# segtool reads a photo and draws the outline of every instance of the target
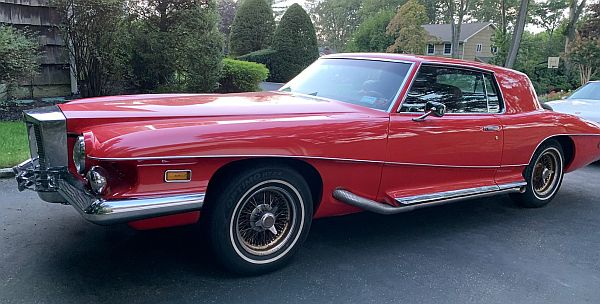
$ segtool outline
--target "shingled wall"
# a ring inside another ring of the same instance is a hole
[[[37,36],[43,53],[41,63],[41,67],[39,75],[33,79],[24,80],[12,95],[18,98],[32,98],[62,96],[67,96],[71,94],[71,80],[69,66],[69,58],[65,43],[61,37],[58,27],[59,19],[55,9],[51,7],[48,0],[0,0],[0,23],[10,25],[20,29],[25,29],[33,33]]]

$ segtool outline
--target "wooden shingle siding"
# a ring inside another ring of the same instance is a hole
[[[65,43],[61,36],[58,28],[59,18],[54,8],[50,6],[49,0],[0,0],[0,24],[9,25],[19,29],[28,31],[36,36],[40,44],[42,53],[40,74],[33,79],[26,79],[21,82],[19,88],[15,89],[14,97],[20,98],[66,96],[71,94],[71,83],[69,65],[69,58]]]

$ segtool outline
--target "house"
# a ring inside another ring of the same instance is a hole
[[[28,0],[12,1],[0,0],[0,25],[8,25],[19,29],[26,30],[33,34],[39,41],[42,54],[40,71],[38,75],[32,79],[23,80],[11,95],[17,98],[29,98],[63,96],[69,95],[77,91],[76,81],[70,70],[70,59],[67,48],[58,28],[59,18],[55,8],[51,4],[49,0]],[[6,91],[6,86],[0,83],[0,94]],[[0,99],[5,98],[0,95]]]
[[[487,22],[482,22],[478,23],[463,23],[461,27],[461,33],[459,39],[459,46],[452,45],[452,33],[450,24],[434,24],[422,25],[425,29],[432,37],[423,53],[431,56],[451,57],[453,47],[458,47],[458,54],[460,59],[470,60],[484,62],[489,62],[491,58],[495,55],[498,49],[494,45],[492,39],[497,28],[491,23]]]

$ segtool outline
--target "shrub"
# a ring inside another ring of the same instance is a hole
[[[27,34],[12,27],[0,25],[0,83],[14,84],[25,78],[33,78],[39,67],[38,61],[39,57],[38,46],[37,42]]]
[[[272,61],[275,56],[276,52],[275,50],[271,49],[262,49],[264,50],[260,50],[246,54],[247,55],[240,56],[236,59],[247,61],[264,64],[269,70],[271,75],[273,68]]]
[[[262,64],[251,62],[236,60],[227,58],[223,60],[223,66],[221,78],[219,82],[220,86],[217,92],[228,93],[240,92],[259,91],[260,89],[259,84],[266,79],[269,73],[268,69]]]
[[[269,4],[264,0],[244,0],[237,11],[231,28],[229,46],[230,54],[237,56],[263,49],[268,48],[270,44],[275,27],[275,23],[272,10]]]
[[[314,27],[310,18],[306,12],[299,4],[295,3],[289,7],[283,16],[275,33],[272,47],[276,52],[272,58],[273,69],[271,71],[272,79],[278,82],[286,82],[295,76],[319,57],[317,39]]]

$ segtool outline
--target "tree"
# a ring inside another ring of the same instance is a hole
[[[568,0],[549,0],[544,2],[540,1],[535,1],[531,3],[531,17],[532,23],[541,27],[548,31],[550,38],[554,32],[559,26],[564,19],[563,15],[565,10],[568,6]]]
[[[407,1],[405,0],[364,0],[358,12],[359,16],[363,21],[369,18],[374,16],[374,15],[383,11],[395,13],[399,8],[402,5]]]
[[[394,43],[394,37],[388,34],[386,31],[388,25],[394,16],[394,12],[384,10],[369,17],[364,20],[353,34],[344,51],[355,52],[385,52],[388,47]]]
[[[464,18],[468,11],[469,7],[469,0],[446,0],[447,9],[447,18],[451,25],[451,32],[452,40],[451,42],[454,47],[452,47],[452,58],[459,58],[459,46],[458,48],[460,38],[461,28]]]
[[[512,42],[507,57],[506,62],[504,66],[508,68],[512,68],[516,60],[516,59],[524,29],[527,18],[527,12],[528,8],[529,0],[521,0],[521,3],[518,17],[513,34]]]
[[[400,8],[387,27],[387,34],[392,35],[395,39],[394,43],[386,49],[389,52],[394,52],[418,54],[422,54],[423,53],[429,36],[427,32],[422,26],[428,19],[425,7],[416,0],[410,0],[400,7]]]
[[[228,37],[231,30],[231,26],[233,22],[236,12],[239,3],[235,0],[219,0],[217,3],[217,9],[219,13],[220,19],[219,26],[219,30],[223,33],[225,37]]]
[[[222,59],[223,37],[219,31],[217,26],[218,22],[218,15],[215,3],[211,1],[203,5],[198,4],[180,12],[178,15],[180,17],[175,29],[177,45],[175,51],[177,55],[176,62],[176,66],[178,85],[183,91],[190,92],[211,92],[217,89],[222,67]]]
[[[581,3],[577,0],[569,0],[569,13],[568,20],[565,32],[566,33],[565,46],[565,52],[569,52],[569,45],[576,37],[576,26],[579,19],[586,5],[586,0],[581,0]]]
[[[272,75],[280,81],[286,82],[295,76],[317,59],[319,55],[316,35],[314,27],[309,16],[303,8],[298,4],[294,2],[286,11],[283,16],[275,33],[273,41],[273,48],[277,53],[276,61],[277,69],[279,75]]]
[[[27,33],[16,29],[10,26],[0,25],[0,84],[7,84],[7,94],[10,99],[10,86],[27,78],[32,79],[36,75],[39,68],[39,46],[36,40]]]
[[[580,79],[580,85],[586,84],[593,76],[597,75],[600,69],[600,38],[592,38],[579,37],[571,44],[570,50],[567,54],[570,61],[578,68]]]
[[[130,1],[131,20],[130,29],[132,38],[131,59],[131,65],[133,84],[138,91],[145,92],[175,91],[208,92],[213,91],[216,87],[221,66],[223,43],[222,34],[217,30],[218,20],[217,5],[214,0],[139,0],[138,2]]]
[[[127,41],[123,25],[125,0],[100,0],[96,1],[80,0],[53,0],[52,3],[56,8],[61,21],[61,29],[75,63],[73,69],[79,84],[80,93],[84,96],[99,96],[113,93],[116,84],[123,79],[124,70],[127,52],[125,52]]]
[[[322,0],[315,8],[312,12],[318,37],[322,39],[321,43],[337,51],[342,50],[360,23],[359,11],[363,0]]]
[[[590,6],[590,14],[584,24],[580,25],[579,33],[569,47],[569,51],[567,54],[569,60],[578,68],[580,77],[581,85],[586,84],[589,80],[600,72],[600,4],[594,4]]]
[[[272,10],[265,0],[244,0],[238,10],[232,23],[229,41],[229,49],[231,54],[237,56],[243,55],[254,51],[269,48],[275,27],[275,23]]]
[[[509,25],[514,25],[516,20],[518,10],[520,2],[519,0],[473,0],[469,7],[469,15],[475,20],[479,22],[491,22],[495,24],[503,35],[508,35]]]

